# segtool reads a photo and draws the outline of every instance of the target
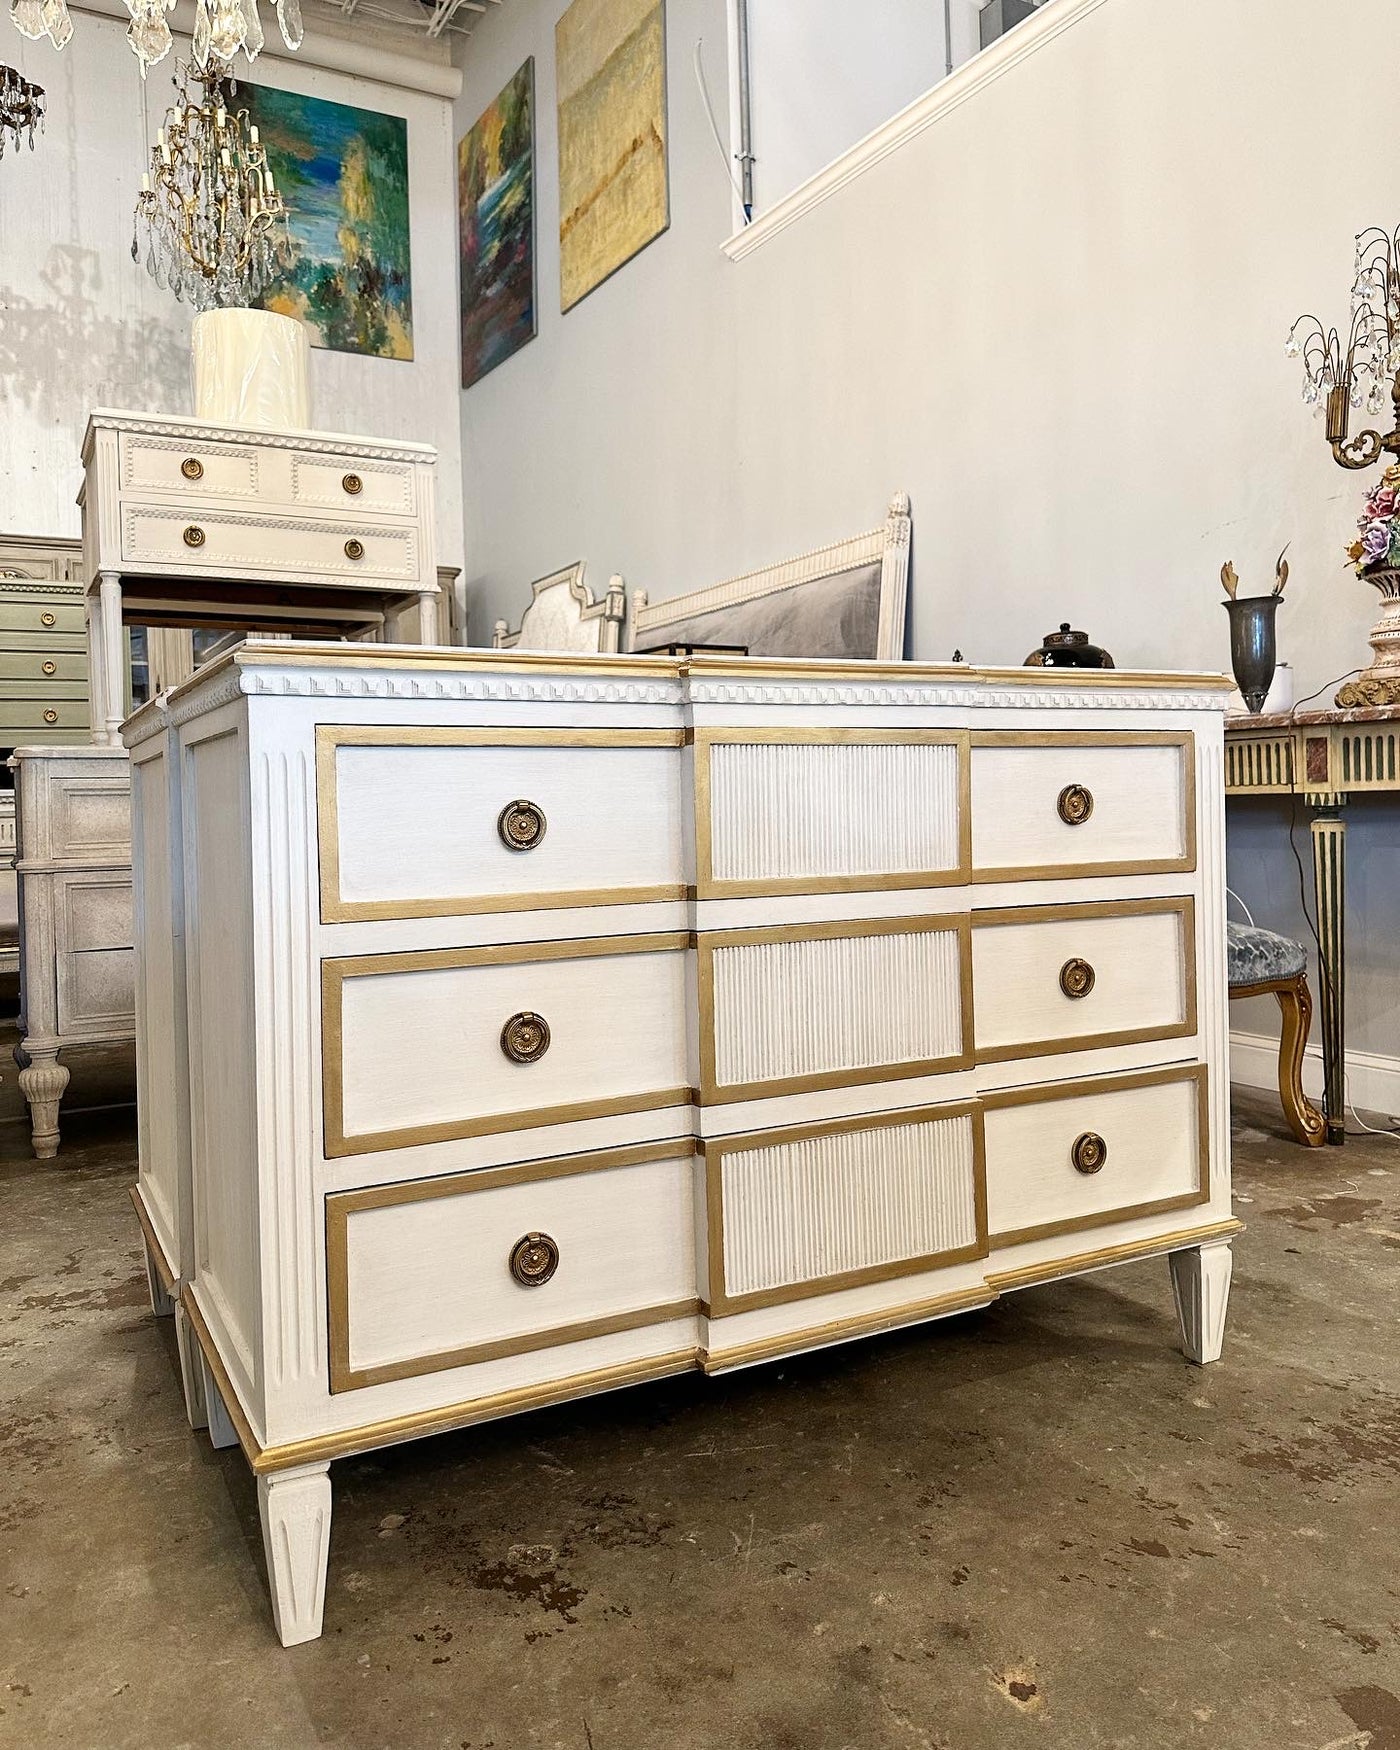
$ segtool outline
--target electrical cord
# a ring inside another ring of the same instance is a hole
[[[743,185],[735,175],[730,155],[721,138],[705,78],[702,61],[703,39],[697,39],[694,50],[693,62],[696,79],[711,132],[727,173],[729,180],[745,214],[745,223],[749,223],[749,215],[744,203]]]

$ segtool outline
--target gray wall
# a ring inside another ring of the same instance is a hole
[[[671,230],[566,316],[559,315],[552,30],[564,0],[512,0],[481,23],[466,54],[458,136],[526,56],[537,56],[540,336],[461,399],[468,567],[478,642],[498,615],[518,620],[530,579],[583,556],[596,586],[613,570],[659,599],[876,524],[893,489],[913,497],[910,655],[1018,663],[1061,618],[1085,627],[1126,665],[1221,669],[1228,659],[1218,569],[1233,558],[1247,593],[1266,586],[1285,540],[1294,569],[1279,629],[1302,695],[1365,661],[1375,597],[1342,568],[1363,482],[1333,464],[1281,348],[1290,322],[1304,308],[1342,320],[1357,229],[1400,218],[1387,154],[1363,151],[1317,92],[1320,65],[1400,65],[1400,11],[1388,0],[1320,9],[1310,0],[1109,0],[739,262],[723,255],[732,197],[695,89],[690,57],[702,37],[709,86],[721,105],[728,75],[724,0],[669,0]],[[1384,822],[1372,850],[1355,852],[1359,912],[1353,927],[1353,1042],[1371,1051],[1396,1052]],[[1267,922],[1286,921],[1288,846],[1276,814],[1235,825],[1231,877]]]

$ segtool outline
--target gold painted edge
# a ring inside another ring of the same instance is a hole
[[[322,922],[327,924],[473,916],[508,913],[686,901],[689,894],[684,883],[651,887],[547,890],[399,902],[391,900],[344,901],[322,900]]]
[[[839,1342],[881,1334],[904,1326],[988,1306],[998,1297],[985,1283],[975,1287],[803,1329],[787,1331],[726,1349],[702,1349],[699,1353],[699,1366],[708,1375],[800,1353],[804,1349],[830,1346]]]
[[[133,1184],[127,1188],[148,1253],[152,1260],[165,1292],[173,1298],[177,1297],[179,1292],[178,1276],[167,1258],[145,1204],[139,1185]]]
[[[572,937],[566,939],[425,950],[390,951],[356,956],[332,956],[323,961],[323,967],[339,968],[341,978],[348,978],[484,966],[528,964],[553,960],[603,958],[630,954],[687,951],[691,946],[691,932],[685,930],[604,936]]]
[[[988,1274],[988,1285],[998,1294],[1151,1256],[1186,1249],[1191,1246],[1234,1237],[1244,1231],[1244,1223],[1233,1217],[1218,1222],[1140,1239],[1067,1257]]]
[[[205,1359],[214,1377],[226,1411],[233,1425],[245,1457],[255,1472],[265,1468],[261,1461],[266,1450],[258,1441],[206,1323],[191,1282],[186,1281],[180,1287],[180,1299]]]

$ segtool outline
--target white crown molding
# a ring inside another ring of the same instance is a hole
[[[1101,6],[1107,0],[1053,0],[907,106],[726,241],[721,247],[731,260],[741,260],[818,205],[936,123],[997,78],[1001,77]]]
[[[82,447],[83,464],[90,462],[97,431],[113,431],[193,444],[212,442],[287,450],[318,455],[403,463],[436,463],[438,453],[433,445],[411,442],[394,442],[342,433],[237,427],[187,417],[99,408],[90,413]]]

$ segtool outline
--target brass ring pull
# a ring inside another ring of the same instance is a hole
[[[1094,800],[1091,792],[1084,785],[1072,784],[1062,788],[1057,800],[1057,811],[1062,821],[1069,826],[1077,826],[1087,821],[1093,812]]]
[[[512,1276],[523,1287],[542,1286],[553,1277],[559,1262],[559,1246],[548,1234],[533,1232],[527,1234],[517,1241],[510,1254],[509,1266]]]
[[[191,481],[198,481],[204,476],[204,468],[202,462],[196,457],[191,456],[184,459],[181,464],[181,472],[184,478]]]
[[[40,615],[41,623],[44,627],[49,628],[53,627],[56,623],[56,617],[52,612],[46,611]]]
[[[532,1012],[522,1011],[512,1016],[503,1026],[500,1037],[501,1048],[506,1057],[515,1063],[526,1064],[534,1063],[544,1056],[550,1045],[550,1029],[543,1017]]]
[[[195,525],[188,525],[183,532],[184,544],[193,549],[201,548],[206,543],[206,535],[202,528]]]
[[[344,475],[342,481],[343,490],[349,495],[356,496],[363,491],[363,480],[359,474],[351,472]]]
[[[46,724],[56,724],[58,720],[58,712],[54,709],[50,708],[43,711],[43,719]]]
[[[1108,1152],[1106,1141],[1097,1133],[1085,1132],[1077,1137],[1071,1149],[1071,1160],[1076,1170],[1085,1176],[1094,1174],[1101,1170],[1106,1161]]]
[[[1085,997],[1093,990],[1096,976],[1093,966],[1085,958],[1073,957],[1064,963],[1059,973],[1059,984],[1064,995],[1071,1000],[1077,1000]]]
[[[506,806],[500,813],[497,823],[498,836],[507,849],[519,852],[531,850],[541,842],[547,829],[546,817],[537,805],[527,799],[517,799]]]
[[[346,557],[353,561],[357,561],[363,558],[365,549],[362,542],[357,538],[352,537],[345,542],[344,549]]]
[[[47,660],[42,663],[41,668],[43,674],[50,677],[56,674],[57,666],[52,660]]]

